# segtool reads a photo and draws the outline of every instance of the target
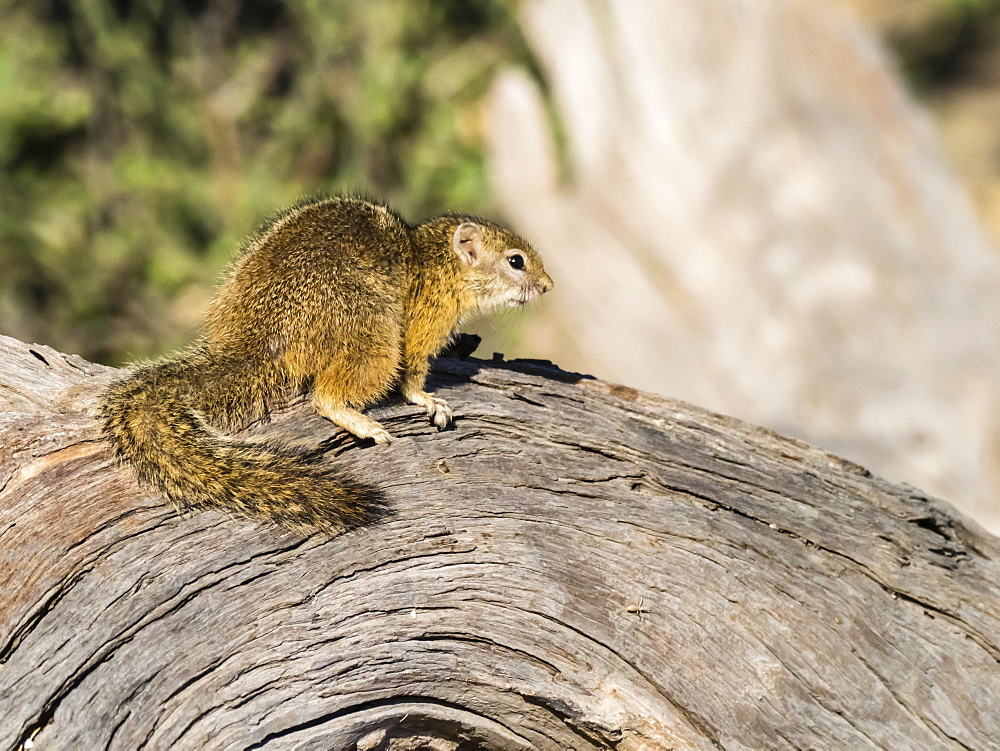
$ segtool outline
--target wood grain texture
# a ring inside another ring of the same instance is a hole
[[[560,371],[543,363],[438,360],[434,386],[455,408],[457,429],[438,433],[416,409],[393,401],[374,410],[398,439],[387,447],[367,447],[345,437],[299,402],[254,431],[325,445],[328,459],[387,489],[393,512],[381,522],[333,539],[308,537],[212,512],[179,515],[115,466],[96,429],[96,396],[115,371],[4,337],[0,352],[0,748],[111,749],[291,748],[326,749],[996,748],[1000,726],[1000,543],[947,506],[911,488],[891,485],[836,457],[758,428],[690,406]]]

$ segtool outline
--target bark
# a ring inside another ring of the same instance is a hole
[[[113,462],[96,424],[96,397],[115,371],[43,347],[0,339],[0,579],[0,748],[90,749],[279,748],[437,749],[748,748],[987,748],[1000,736],[1000,543],[940,501],[878,479],[857,465],[763,429],[675,402],[528,361],[438,360],[434,385],[456,410],[457,428],[438,433],[414,407],[392,401],[373,410],[398,438],[385,448],[356,444],[298,402],[254,430],[324,445],[328,459],[387,489],[392,506],[386,519],[339,537],[306,536],[214,512],[178,514]]]

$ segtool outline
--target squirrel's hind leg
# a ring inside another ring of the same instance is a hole
[[[355,409],[344,405],[339,405],[323,398],[318,392],[314,395],[313,404],[318,413],[343,429],[362,439],[371,438],[380,444],[388,443],[392,440],[392,436],[380,423]]]
[[[392,352],[381,353],[383,362],[371,362],[371,353],[366,367],[358,367],[358,363],[347,363],[345,358],[339,358],[329,364],[316,380],[314,385],[313,406],[319,414],[361,439],[371,438],[380,444],[392,441],[390,433],[378,422],[349,405],[353,404],[359,406],[374,402],[389,390],[396,368]]]

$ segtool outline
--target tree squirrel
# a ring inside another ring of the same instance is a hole
[[[392,437],[378,422],[358,411],[383,397],[397,383],[405,401],[423,407],[439,429],[453,422],[447,402],[424,391],[430,357],[441,351],[462,319],[477,312],[526,304],[554,285],[536,252],[519,236],[482,218],[447,214],[412,227],[388,207],[350,196],[302,203],[273,219],[248,243],[210,305],[203,337],[180,356],[141,366],[110,386],[103,396],[104,431],[119,458],[129,462],[140,482],[160,489],[176,506],[213,507],[299,529],[338,532],[367,521],[382,502],[381,492],[317,464],[314,453],[237,440],[225,435],[266,417],[271,409],[311,386],[316,412],[356,436],[387,444]]]

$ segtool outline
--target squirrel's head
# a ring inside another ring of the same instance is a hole
[[[465,220],[458,225],[452,236],[452,246],[462,268],[465,287],[478,309],[483,310],[504,307],[516,307],[533,301],[553,287],[553,281],[545,271],[541,258],[528,243],[510,231],[488,222]]]

